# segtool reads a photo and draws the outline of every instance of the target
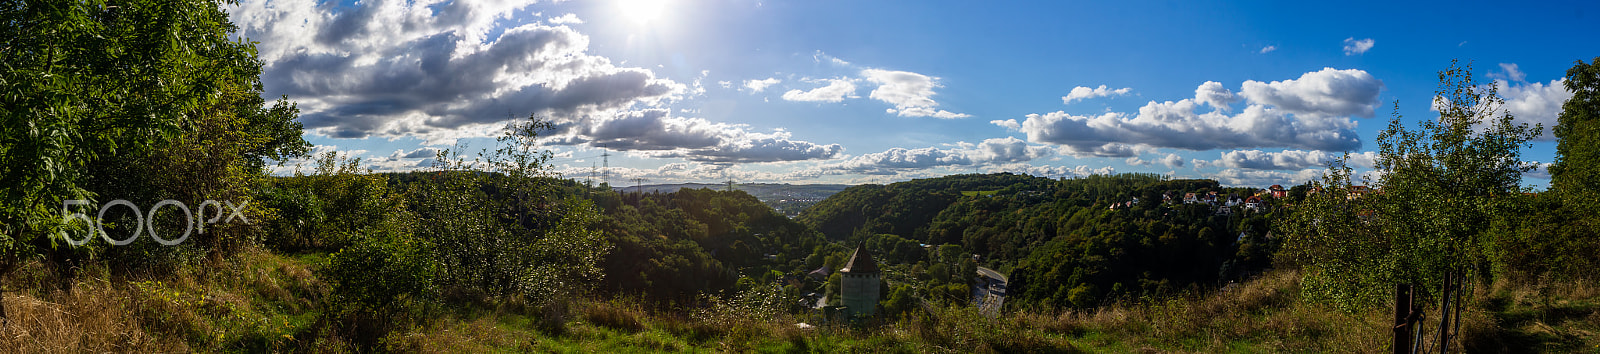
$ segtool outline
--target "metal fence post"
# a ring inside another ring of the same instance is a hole
[[[1393,353],[1398,354],[1402,354],[1409,353],[1413,346],[1411,331],[1411,315],[1413,311],[1412,297],[1412,287],[1408,284],[1397,284],[1395,291],[1395,300],[1393,333],[1394,337],[1393,344]]]
[[[1451,271],[1445,271],[1441,299],[1441,312],[1439,333],[1437,346],[1440,348],[1439,353],[1448,353],[1448,346],[1452,305],[1452,296],[1454,292],[1452,287],[1455,283],[1453,278],[1455,273]],[[1453,305],[1459,306],[1457,303]]]

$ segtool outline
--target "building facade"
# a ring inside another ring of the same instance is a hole
[[[842,275],[841,286],[842,305],[846,306],[852,315],[865,316],[873,315],[879,300],[880,290],[880,277],[879,270],[869,251],[859,244],[845,266],[838,271]]]

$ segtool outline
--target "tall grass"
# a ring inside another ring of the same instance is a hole
[[[228,263],[185,268],[173,274],[148,274],[112,275],[104,264],[90,263],[61,287],[48,266],[33,261],[4,280],[9,288],[4,297],[8,322],[0,331],[0,351],[28,353],[53,352],[173,352],[196,351],[267,351],[323,345],[335,350],[338,344],[325,340],[319,343],[303,340],[327,337],[318,335],[316,300],[326,289],[302,264],[262,252],[244,252]]]
[[[512,295],[450,305],[423,321],[406,322],[368,342],[338,331],[340,318],[325,313],[327,286],[316,278],[314,257],[299,259],[249,250],[221,264],[160,275],[113,275],[102,265],[91,264],[66,281],[54,277],[50,266],[34,263],[4,279],[11,287],[4,298],[11,322],[0,330],[0,352],[159,352],[214,351],[335,352],[371,350],[405,352],[661,352],[896,352],[919,353],[1223,352],[1386,352],[1390,341],[1387,307],[1349,313],[1301,300],[1298,272],[1278,271],[1216,291],[1084,309],[1012,309],[998,316],[987,316],[969,307],[931,307],[912,311],[898,318],[850,322],[773,310],[771,306],[789,301],[775,294],[754,292],[726,298],[705,298],[690,308],[660,309],[633,298],[602,299],[579,297],[534,303]],[[1478,286],[1464,313],[1461,336],[1450,346],[1474,352],[1531,351],[1571,352],[1600,350],[1600,286],[1585,282],[1503,282]],[[1430,317],[1426,334],[1431,338],[1436,330]]]

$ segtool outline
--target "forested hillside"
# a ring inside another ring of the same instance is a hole
[[[888,245],[882,239],[903,239],[934,246],[953,245],[980,258],[979,264],[1011,274],[1011,296],[1017,300],[1057,306],[1092,307],[1109,300],[1164,294],[1193,285],[1213,286],[1267,269],[1278,243],[1268,237],[1275,210],[1291,202],[1282,198],[1273,198],[1262,188],[1224,188],[1212,180],[1170,180],[1154,175],[1130,174],[1059,180],[1012,174],[950,176],[891,184],[854,186],[818,204],[799,219],[835,240]],[[1183,196],[1190,194],[1208,196],[1213,192],[1219,193],[1211,202],[1184,203]],[[1243,199],[1265,194],[1259,206],[1246,208]],[[897,251],[884,246],[876,252],[890,254]]]
[[[779,212],[792,217],[823,199],[848,187],[850,185],[830,184],[794,184],[754,183],[714,184],[698,183],[685,183],[681,184],[664,184],[629,186],[614,186],[613,189],[620,193],[634,192],[655,193],[669,193],[684,189],[696,189],[735,190],[742,191],[756,198]]]

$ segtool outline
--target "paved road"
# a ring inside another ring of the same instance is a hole
[[[974,302],[978,305],[981,313],[991,316],[997,316],[1003,304],[1006,293],[1006,285],[1008,280],[1006,276],[986,267],[978,267],[977,271],[980,276],[974,280],[973,289]]]
[[[980,275],[999,280],[1002,283],[1008,283],[1008,278],[1004,275],[992,269],[980,266],[976,268]]]

